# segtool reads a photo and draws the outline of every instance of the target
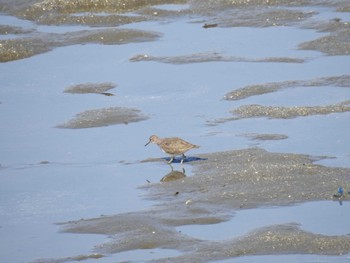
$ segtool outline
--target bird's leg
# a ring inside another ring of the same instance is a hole
[[[172,157],[171,155],[171,159],[166,163],[171,164],[174,159],[173,155]]]
[[[173,165],[172,167],[171,163],[168,162],[168,164],[171,168],[171,172],[173,172]]]
[[[181,164],[183,164],[183,162],[186,158],[186,157],[183,153],[182,155]]]

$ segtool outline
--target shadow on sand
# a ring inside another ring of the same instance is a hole
[[[207,158],[193,157],[189,157],[185,156],[187,157],[183,160],[183,163],[187,163],[196,161],[200,161],[207,160]],[[181,163],[182,159],[182,157],[177,157],[173,159],[172,163]],[[164,161],[169,162],[171,159],[171,157],[165,157],[163,158],[159,158],[162,160],[166,160]]]

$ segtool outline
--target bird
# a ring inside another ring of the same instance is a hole
[[[191,149],[195,148],[199,148],[200,146],[192,144],[182,139],[177,137],[165,138],[161,138],[156,135],[152,135],[151,137],[150,135],[149,141],[144,145],[146,146],[151,143],[157,144],[161,149],[164,152],[170,155],[170,159],[167,164],[171,164],[174,159],[177,155],[182,155],[181,164],[182,164],[186,157],[184,153]]]

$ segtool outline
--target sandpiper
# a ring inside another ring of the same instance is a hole
[[[149,142],[144,145],[146,146],[150,143],[154,143],[158,145],[160,147],[162,151],[170,155],[172,157],[171,158],[168,162],[169,165],[174,159],[177,155],[182,155],[181,163],[181,165],[186,157],[184,153],[191,149],[195,148],[199,148],[199,146],[195,145],[183,140],[183,139],[177,137],[165,138],[160,138],[156,135],[152,135],[149,139]]]

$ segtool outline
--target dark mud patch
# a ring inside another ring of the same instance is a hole
[[[149,117],[141,113],[141,111],[137,109],[132,108],[116,107],[107,108],[90,110],[85,111],[78,114],[71,120],[65,123],[55,126],[58,128],[75,129],[88,128],[108,126],[112,125],[121,124],[127,124],[132,122],[136,122],[148,119]]]
[[[350,111],[350,101],[345,101],[340,103],[332,105],[322,106],[302,106],[284,107],[280,107],[257,105],[244,105],[237,108],[231,111],[234,116],[231,120],[236,120],[248,118],[259,118],[263,117],[271,119],[289,119],[299,117],[303,117],[315,115],[325,115],[335,113],[341,113]]]
[[[244,26],[249,27],[291,26],[300,25],[313,16],[317,14],[317,11],[305,11],[307,7],[310,10],[317,10],[318,7],[331,8],[339,12],[348,12],[349,8],[349,4],[344,1],[322,1],[322,2],[314,0],[302,1],[291,1],[279,0],[271,1],[249,0],[242,0],[234,1],[224,0],[222,1],[191,1],[191,8],[194,13],[207,17],[206,24],[216,24],[222,27],[240,27]]]
[[[314,29],[320,32],[329,32],[328,35],[314,40],[302,43],[299,45],[299,49],[306,50],[310,50],[319,51],[327,54],[328,55],[350,55],[350,21],[343,21],[339,18],[335,18],[328,21],[315,21],[307,23],[301,27]]]
[[[145,21],[154,21],[161,18],[170,19],[175,16],[185,16],[190,17],[195,14],[200,16],[199,23],[219,27],[254,27],[293,26],[308,28],[330,33],[329,35],[309,42],[301,43],[299,49],[316,50],[332,55],[348,55],[350,51],[349,42],[350,22],[334,20],[327,25],[323,22],[317,21],[309,21],[317,12],[305,12],[300,9],[310,6],[332,7],[346,12],[348,6],[341,1],[324,2],[321,4],[316,1],[309,1],[300,3],[284,1],[216,1],[212,2],[175,0],[162,1],[158,0],[138,1],[87,1],[83,0],[65,1],[48,0],[46,1],[31,1],[19,4],[3,3],[1,9],[4,13],[24,19],[33,21],[37,24],[54,25],[80,25],[93,27],[113,27]],[[133,35],[136,31],[130,30],[129,35],[121,36],[120,29],[102,29],[97,32],[92,31],[61,34],[45,34],[25,29],[3,26],[2,31],[14,34],[22,38],[0,41],[0,63],[29,57],[49,51],[56,47],[69,45],[90,43],[111,44],[120,44],[134,42],[156,40],[160,35],[153,32],[145,32],[142,36],[138,30],[138,36]],[[249,59],[237,57],[230,57],[214,54],[198,57],[197,53],[189,56],[169,57],[147,57],[137,56],[131,61],[150,60],[166,63],[179,64],[214,61],[303,63],[305,59],[295,58],[273,58]],[[158,7],[167,4],[188,4],[188,8],[177,10],[165,10]]]
[[[222,242],[210,242],[195,246],[196,251],[172,258],[172,262],[206,262],[214,260],[220,260],[234,258],[243,256],[264,255],[299,254],[339,255],[347,254],[349,250],[349,245],[350,237],[346,236],[342,236],[338,237],[318,235],[303,231],[298,226],[292,225],[278,225],[265,228],[254,231],[243,237]],[[154,262],[164,262],[164,259],[151,261]]]
[[[288,136],[281,134],[264,134],[251,133],[247,134],[243,134],[242,136],[244,136],[252,140],[260,141],[273,140],[283,140],[288,139]]]
[[[278,153],[271,153],[258,148],[198,155],[206,160],[190,163],[194,168],[194,175],[184,179],[184,183],[175,181],[171,184],[163,184],[150,186],[149,198],[158,198],[172,193],[171,189],[178,187],[178,191],[183,195],[183,202],[190,198],[193,204],[198,203],[215,204],[219,203],[234,209],[255,207],[259,206],[284,205],[299,202],[321,200],[330,200],[339,185],[344,185],[350,177],[350,169],[332,168],[314,164],[314,162],[327,157],[314,157],[305,155]]]
[[[313,164],[317,160],[325,157],[313,157],[306,155],[279,153],[271,153],[261,149],[248,149],[199,155],[205,160],[191,163],[194,167],[194,175],[176,181],[148,184],[143,187],[148,192],[146,198],[158,201],[158,205],[146,210],[71,222],[62,224],[63,231],[73,233],[88,233],[110,235],[110,241],[96,246],[93,251],[99,254],[106,254],[143,249],[163,248],[181,251],[182,255],[170,258],[172,262],[186,262],[218,260],[252,255],[301,254],[342,255],[350,252],[350,236],[327,236],[304,231],[298,226],[293,224],[281,225],[273,225],[255,230],[241,237],[212,242],[192,237],[176,230],[177,226],[192,225],[202,225],[215,224],[226,221],[234,216],[234,211],[269,206],[281,206],[308,201],[321,200],[332,200],[334,191],[341,185],[346,185],[350,178],[350,169],[329,167]],[[349,196],[345,195],[342,200],[346,201],[350,200]],[[160,259],[151,262],[164,262]]]
[[[299,22],[313,15],[315,13],[282,8],[272,8],[280,5],[284,7],[295,6],[304,6],[309,3],[291,4],[286,1],[270,1],[266,2],[260,1],[219,1],[213,2],[174,0],[121,1],[88,1],[82,0],[68,1],[47,0],[43,1],[32,1],[24,2],[20,4],[4,3],[0,6],[3,12],[17,17],[23,19],[32,21],[38,24],[53,25],[81,25],[93,27],[112,27],[145,21],[152,21],[162,18],[171,18],[175,16],[188,16],[193,14],[206,17],[208,16],[210,20],[217,20],[217,25],[222,26],[240,26],[261,27],[281,25],[288,25]],[[168,4],[179,5],[186,5],[186,8],[171,10],[161,7]]]
[[[85,30],[61,34],[51,33],[37,33],[24,37],[15,39],[3,40],[0,41],[0,62],[6,62],[26,58],[53,50],[54,48],[72,45],[85,44],[95,44],[114,45],[131,43],[136,42],[152,41],[160,37],[158,33],[139,30],[127,29],[101,29],[99,30]]]
[[[292,83],[288,82],[278,83],[271,83],[256,85],[252,85],[241,88],[228,93],[224,96],[224,99],[229,100],[239,100],[253,96],[262,95],[262,94],[271,93],[279,90],[283,88],[284,87],[289,87],[293,84],[297,84],[293,81]]]
[[[39,259],[31,261],[30,263],[59,263],[72,262],[76,261],[77,262],[94,259],[100,259],[104,257],[102,254],[94,253],[96,254],[86,255],[81,255],[70,257],[63,258],[57,259]]]
[[[331,55],[335,56],[336,55],[349,55],[350,53],[350,26],[348,30],[343,30],[336,32],[333,33],[327,36],[319,38],[315,40],[303,43],[299,45],[299,48],[305,50],[314,50],[322,52]]]
[[[304,59],[283,57],[275,57],[265,58],[251,59],[220,54],[216,52],[201,52],[203,53],[198,53],[186,55],[176,56],[155,56],[144,54],[135,55],[128,60],[132,62],[150,61],[171,64],[189,64],[193,63],[216,62],[260,62],[283,63],[302,63],[306,61]]]
[[[260,27],[283,26],[292,26],[298,24],[303,21],[311,17],[317,13],[313,12],[306,12],[288,9],[278,9],[266,8],[250,8],[234,9],[228,12],[221,17],[217,17],[209,22],[212,23],[217,24],[221,27]]]
[[[319,51],[331,55],[349,55],[350,51],[349,38],[350,40],[350,21],[343,21],[337,17],[327,22],[318,19],[310,20],[318,13],[315,11],[305,11],[305,7],[315,10],[319,7],[326,7],[334,9],[339,12],[349,12],[349,4],[342,1],[325,1],[321,3],[316,1],[302,1],[298,2],[278,1],[225,1],[200,3],[196,1],[192,6],[194,12],[201,14],[205,17],[203,22],[208,25],[215,25],[218,27],[255,27],[259,28],[263,27],[288,26],[314,29],[321,32],[329,32],[329,35],[310,41],[300,44],[298,49]]]
[[[43,40],[39,39],[29,39],[4,40],[0,41],[0,62],[6,62],[26,58],[39,54],[47,52],[51,50]]]
[[[185,2],[188,2],[184,0],[182,4],[180,0],[175,4],[170,4],[164,3],[161,5],[152,6],[139,10],[135,13],[146,16],[149,18],[157,19],[158,18],[174,18],[193,14],[193,11],[189,9],[189,5]]]
[[[33,32],[33,30],[28,29],[24,29],[20,27],[14,26],[4,25],[0,25],[0,35],[10,35],[25,34]]]
[[[95,26],[115,26],[148,20],[148,16],[143,16],[127,15],[130,13],[139,11],[150,7],[154,5],[169,4],[181,4],[186,3],[186,1],[176,0],[168,0],[126,1],[112,1],[104,0],[100,1],[84,0],[76,0],[72,1],[66,0],[47,0],[43,1],[29,1],[20,5],[13,6],[11,3],[4,4],[3,10],[20,18],[34,21],[37,23],[52,25],[53,24],[75,24]]]
[[[273,106],[267,106],[255,104],[245,105],[239,107],[235,109],[231,110],[232,117],[216,119],[216,120],[207,122],[207,125],[212,126],[216,125],[230,121],[234,121],[243,119],[254,118],[282,119],[291,119],[301,117],[305,117],[317,115],[325,115],[337,113],[342,113],[350,111],[350,101],[345,101],[337,104],[328,105],[324,106],[295,106],[291,107]]]
[[[349,30],[350,26],[350,21],[345,21],[340,18],[335,17],[335,18],[329,20],[323,21],[315,21],[305,22],[302,27],[308,29],[313,29],[318,31],[319,32],[324,32],[329,33],[346,30]]]
[[[117,85],[118,84],[108,82],[104,83],[88,83],[75,85],[68,87],[64,90],[64,93],[79,94],[99,94],[106,95],[110,96],[114,94],[106,92],[112,89],[114,89]]]
[[[191,2],[193,6],[193,9],[200,10],[217,13],[217,12],[222,10],[226,10],[230,8],[247,8],[261,7],[259,8],[269,7],[271,8],[279,6],[288,7],[294,7],[294,8],[306,6],[326,6],[335,8],[339,9],[349,7],[349,4],[345,2],[340,0],[328,1],[323,1],[321,2],[317,0],[298,1],[278,0],[271,0],[267,1],[257,0],[239,0],[231,1],[233,0],[210,1],[204,1],[196,0]]]
[[[336,12],[350,12],[350,4],[345,2],[343,2],[343,5],[338,7],[336,10],[338,11]]]
[[[298,80],[292,81],[276,82],[247,86],[233,91],[226,94],[224,97],[225,100],[239,100],[258,95],[275,92],[285,88],[305,87],[328,86],[346,87],[350,87],[350,75],[343,75],[339,76],[320,78],[309,80]]]

